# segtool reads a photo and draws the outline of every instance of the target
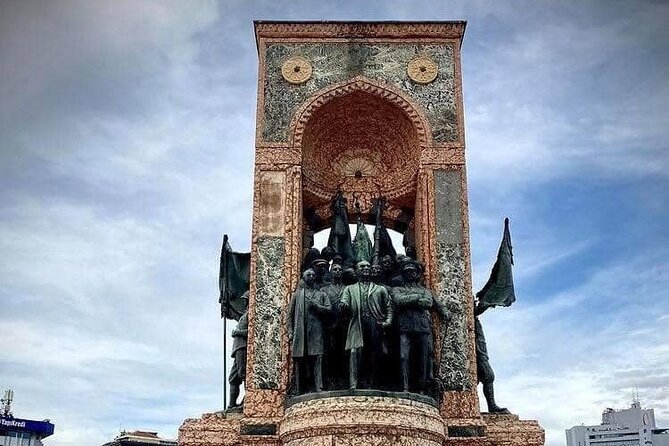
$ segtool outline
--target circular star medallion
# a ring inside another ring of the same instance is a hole
[[[407,72],[410,79],[419,84],[426,84],[430,83],[436,79],[438,71],[438,65],[430,58],[426,56],[419,56],[409,61],[407,68]]]
[[[306,82],[311,77],[312,71],[312,67],[309,61],[305,58],[301,56],[293,56],[285,61],[280,69],[285,80],[293,84],[300,84]]]

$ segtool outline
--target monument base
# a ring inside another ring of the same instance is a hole
[[[406,398],[375,396],[341,396],[335,397],[311,399],[293,404],[287,409],[279,430],[279,436],[284,446],[329,446],[333,445],[360,446],[389,446],[393,445],[412,446],[442,446],[445,438],[444,424],[437,408],[427,403]]]
[[[251,417],[238,413],[223,412],[204,414],[201,418],[185,420],[179,430],[178,445],[183,446],[368,446],[544,446],[545,433],[536,420],[520,420],[517,415],[481,413],[482,418],[466,420],[444,420],[431,399],[417,395],[403,398],[404,394],[386,392],[389,396],[377,396],[384,392],[362,391],[355,395],[329,396],[313,394],[291,399],[283,417],[278,419]]]

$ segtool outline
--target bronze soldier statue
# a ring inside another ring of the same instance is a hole
[[[317,290],[329,284],[331,280],[330,274],[328,270],[328,261],[324,257],[320,256],[312,260],[311,268],[315,273],[315,283],[314,285]]]
[[[243,400],[237,405],[237,400],[239,396],[241,383],[245,382],[246,374],[247,347],[248,329],[248,310],[246,310],[239,319],[236,329],[232,331],[233,342],[232,353],[233,363],[228,380],[230,384],[228,409],[240,408],[243,404]]]
[[[394,270],[395,266],[393,257],[389,255],[385,255],[379,260],[379,265],[381,268],[380,272],[379,279],[384,285],[390,285],[391,280],[394,274]]]
[[[488,408],[488,413],[494,413],[509,414],[510,412],[507,408],[499,407],[496,403],[494,395],[494,388],[493,384],[495,377],[494,373],[489,361],[486,342],[481,324],[478,316],[488,309],[489,307],[478,302],[475,308],[475,338],[477,366],[477,376],[478,382],[482,383],[483,387],[483,392]]]
[[[349,389],[357,389],[360,375],[364,377],[364,386],[371,387],[378,385],[378,371],[383,339],[382,328],[391,326],[393,315],[393,308],[392,301],[386,288],[371,282],[371,270],[369,262],[363,260],[357,264],[358,283],[346,286],[342,292],[341,305],[350,313],[345,349],[350,352],[349,365]],[[365,370],[361,370],[363,365]]]
[[[323,320],[331,311],[330,303],[325,294],[315,287],[316,274],[313,269],[307,269],[302,275],[302,284],[294,293],[290,302],[288,320],[288,329],[291,345],[291,352],[294,364],[295,389],[298,394],[306,393],[302,375],[306,372],[305,367],[311,363],[313,367],[313,371],[315,391],[319,392],[323,390],[323,383],[322,360],[324,351],[323,332]]]
[[[402,388],[407,393],[410,389],[410,354],[414,357],[414,370],[417,375],[412,383],[416,390],[420,393],[425,393],[427,380],[430,375],[429,368],[432,363],[430,359],[432,339],[431,319],[429,311],[433,306],[433,297],[429,290],[420,284],[420,268],[414,261],[403,263],[401,272],[405,281],[405,285],[392,288],[392,297],[397,313],[397,317],[400,336],[400,352]]]
[[[513,253],[508,218],[505,218],[503,235],[499,250],[489,278],[483,288],[476,294],[474,311],[475,319],[475,337],[478,381],[483,384],[483,391],[487,404],[489,413],[510,413],[508,409],[499,406],[495,403],[493,382],[495,377],[489,361],[486,343],[479,317],[486,310],[497,306],[508,307],[516,300],[512,273],[513,259]]]

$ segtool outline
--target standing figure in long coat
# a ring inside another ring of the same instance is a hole
[[[430,311],[434,305],[434,301],[431,292],[420,284],[420,271],[418,266],[414,261],[404,263],[401,271],[406,284],[402,286],[394,287],[391,291],[394,304],[397,310],[397,316],[400,335],[400,353],[402,384],[402,390],[407,393],[410,389],[409,383],[410,367],[410,354],[414,359],[414,369],[417,373],[416,379],[413,380],[413,386],[419,393],[425,393],[427,380],[432,362],[430,358],[432,347],[432,333]]]
[[[340,264],[334,263],[331,268],[332,282],[320,289],[327,297],[331,307],[331,314],[326,318],[325,347],[326,345],[324,358],[325,364],[326,387],[330,389],[344,389],[347,385],[347,360],[345,346],[348,327],[348,321],[345,314],[342,310],[340,303],[344,286],[342,279],[343,277],[343,269]]]
[[[392,301],[386,288],[371,282],[371,268],[369,262],[362,261],[357,264],[358,283],[346,286],[342,292],[341,305],[350,312],[350,319],[346,341],[345,349],[350,351],[349,366],[349,373],[350,389],[356,389],[358,385],[358,377],[362,375],[366,377],[366,386],[373,386],[379,384],[378,373],[379,359],[381,355],[383,330],[391,325],[393,316],[393,308]],[[361,374],[361,362],[364,358],[365,373]]]
[[[302,276],[302,285],[294,292],[289,306],[288,329],[291,345],[291,353],[294,364],[295,387],[298,394],[306,393],[302,375],[309,364],[313,364],[313,372],[315,391],[319,392],[323,390],[323,383],[322,360],[324,351],[323,330],[323,320],[330,313],[331,309],[329,301],[324,293],[315,288],[316,275],[313,269],[307,269]]]

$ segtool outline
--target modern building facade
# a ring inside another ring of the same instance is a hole
[[[131,432],[122,431],[112,442],[105,443],[103,446],[177,446],[177,440],[172,440],[160,438],[156,432],[135,430]]]
[[[566,430],[567,446],[669,446],[669,429],[663,429],[657,428],[653,409],[643,409],[638,401],[635,401],[629,409],[617,410],[608,407],[602,414],[602,424],[586,426],[585,425],[575,426]]]

